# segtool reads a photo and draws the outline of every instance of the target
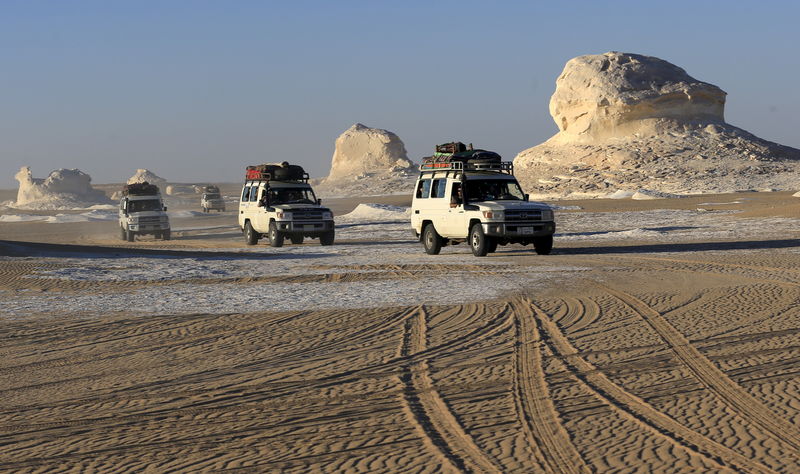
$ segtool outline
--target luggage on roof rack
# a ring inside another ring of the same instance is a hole
[[[287,162],[277,164],[264,164],[247,166],[246,171],[246,180],[265,180],[288,181],[307,181],[309,177],[302,167],[298,165],[292,165]]]
[[[443,144],[436,145],[435,150],[436,153],[457,153],[464,152],[472,150],[472,143],[468,146],[461,142],[452,142]]]
[[[220,192],[218,186],[214,185],[207,185],[203,187],[203,192],[206,193],[218,193]]]
[[[160,194],[158,186],[148,183],[146,180],[145,182],[133,183],[125,185],[122,192],[123,196],[132,195],[151,195]]]

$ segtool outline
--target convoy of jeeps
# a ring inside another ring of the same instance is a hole
[[[416,238],[421,242],[426,253],[433,255],[439,254],[442,247],[466,242],[475,256],[482,257],[508,244],[532,245],[538,254],[549,254],[553,246],[553,237],[556,228],[552,208],[543,203],[529,201],[515,177],[513,163],[503,161],[497,153],[468,146],[459,141],[436,146],[434,155],[423,158],[412,198],[410,223]],[[239,201],[238,224],[247,245],[255,245],[264,237],[272,247],[281,247],[286,239],[295,244],[301,244],[307,238],[318,239],[322,246],[333,245],[335,237],[334,217],[331,210],[323,206],[309,183],[309,177],[302,167],[285,162],[247,166]],[[124,187],[119,213],[121,239],[132,242],[136,235],[150,234],[169,241],[171,233],[169,220],[158,187],[147,183],[140,183]],[[217,186],[205,186],[201,200],[201,208],[206,214],[212,210],[225,212],[225,203]]]

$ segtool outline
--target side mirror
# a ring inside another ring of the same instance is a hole
[[[262,207],[264,206],[264,202],[262,201],[258,201],[257,203],[257,207]]]
[[[527,194],[524,194],[524,201],[529,201],[529,194],[525,193]]]
[[[163,211],[167,212],[165,211],[167,211],[167,207],[165,205],[163,208]]]
[[[322,201],[319,197],[317,200],[317,205],[321,205]]]

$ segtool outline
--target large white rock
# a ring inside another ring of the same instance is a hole
[[[30,167],[24,165],[14,177],[19,183],[17,200],[13,207],[28,209],[62,209],[85,208],[100,204],[107,204],[111,202],[103,191],[95,189],[91,186],[91,176],[77,169],[61,169],[52,171],[47,178],[33,178]]]
[[[416,167],[408,158],[404,144],[396,134],[386,130],[373,128],[357,123],[344,132],[336,139],[330,174],[314,186],[317,192],[324,196],[356,196],[398,194],[410,193],[416,174]]]
[[[550,112],[560,131],[558,139],[567,142],[580,142],[589,143],[602,139],[658,130],[660,124],[674,120],[684,121],[724,122],[724,108],[726,93],[716,86],[694,79],[682,69],[662,59],[634,54],[611,52],[605,54],[581,56],[568,61],[562,73],[556,81],[556,89],[550,100]]]
[[[127,184],[132,184],[137,183],[146,182],[157,185],[161,190],[164,190],[167,181],[163,178],[160,177],[151,171],[147,169],[137,169],[136,173],[132,177],[127,180]]]
[[[335,149],[332,159],[331,170],[327,179],[333,180],[342,179],[350,180],[359,175],[394,170],[403,170],[413,167],[413,163],[408,159],[405,147],[401,139],[395,134],[389,131],[370,127],[357,123],[341,134],[335,141]]]
[[[560,131],[544,143],[520,152],[514,160],[516,173],[525,188],[533,195],[578,197],[608,195],[619,189],[634,191],[641,188],[670,193],[723,192],[765,188],[788,189],[800,186],[800,150],[763,140],[724,121],[725,92],[713,85],[692,78],[684,70],[661,59],[634,54],[611,52],[605,54],[582,56],[569,61],[556,82],[556,89],[550,101],[550,113]]]

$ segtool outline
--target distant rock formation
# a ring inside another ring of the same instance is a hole
[[[410,191],[409,177],[413,175],[416,170],[414,163],[409,160],[402,140],[395,134],[389,131],[370,127],[357,123],[341,134],[336,140],[329,176],[323,179],[318,186],[324,193],[338,195],[389,194]]]
[[[25,209],[38,209],[45,210],[62,209],[85,208],[100,204],[107,204],[111,202],[103,191],[95,189],[91,186],[91,176],[77,169],[61,169],[52,171],[47,178],[33,178],[30,167],[24,165],[14,177],[19,183],[19,189],[14,207]]]
[[[532,194],[564,196],[594,196],[606,194],[618,189],[646,188],[675,193],[718,192],[768,188],[796,188],[800,179],[794,171],[800,163],[800,150],[764,140],[724,122],[725,91],[714,85],[694,79],[682,69],[662,59],[629,53],[610,52],[605,54],[581,56],[568,61],[557,82],[548,108],[560,131],[544,143],[519,153],[514,161],[519,179]]]
[[[167,182],[165,179],[160,177],[151,171],[147,169],[137,169],[136,173],[132,177],[127,180],[127,184],[146,182],[157,185],[160,189],[160,190],[165,191],[165,187]]]

